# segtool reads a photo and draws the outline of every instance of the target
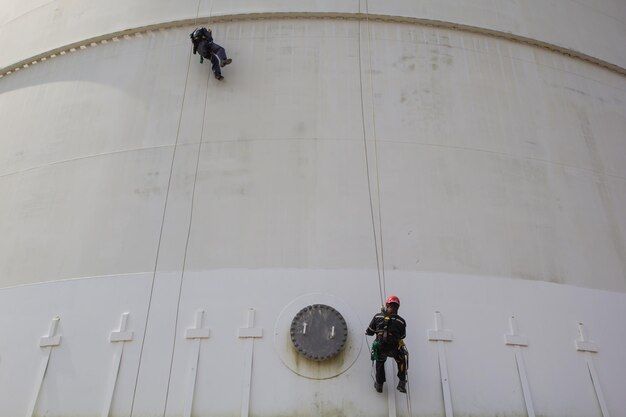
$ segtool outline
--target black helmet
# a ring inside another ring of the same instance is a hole
[[[199,27],[201,28],[196,28],[190,35],[190,39],[191,37],[192,41],[196,41],[207,38],[207,29],[203,27]]]

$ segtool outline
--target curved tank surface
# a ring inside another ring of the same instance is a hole
[[[611,0],[544,1],[360,0],[323,1],[159,0],[107,1],[7,0],[0,16],[0,416],[325,416],[617,416],[626,414],[626,141],[626,4]],[[366,327],[387,296],[400,297],[410,355],[407,395],[397,391],[396,363],[386,362],[387,381],[381,394],[375,391]],[[209,26],[232,60],[220,82],[192,51],[189,35],[198,26]]]

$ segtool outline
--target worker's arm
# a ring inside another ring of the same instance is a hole
[[[404,319],[402,317],[395,315],[396,316],[392,316],[393,330],[392,330],[395,335],[401,339],[404,339],[406,336],[406,323]]]
[[[366,335],[371,336],[375,334],[376,324],[376,316],[374,316],[374,317],[371,321],[367,329],[366,330]]]

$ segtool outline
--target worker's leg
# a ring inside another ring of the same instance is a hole
[[[406,393],[407,366],[406,360],[406,356],[403,350],[397,350],[394,354],[394,359],[397,364],[398,372],[397,374],[399,381],[397,388],[401,393]]]
[[[394,354],[394,356],[393,357],[397,364],[398,371],[397,375],[399,379],[399,380],[404,381],[406,380],[406,374],[407,370],[406,357],[403,351],[399,350]]]
[[[379,352],[379,356],[377,361],[376,362],[376,376],[375,378],[377,383],[381,384],[385,382],[386,380],[384,365],[386,360],[386,356],[382,355]]]
[[[212,65],[212,70],[215,75],[216,79],[222,79],[220,64],[219,60],[217,56],[211,53],[210,58]]]
[[[385,381],[385,373],[384,366],[386,358],[385,356],[381,356],[379,352],[378,358],[375,363],[376,363],[376,373],[375,378],[374,387],[377,392],[382,393],[383,391],[383,384]]]
[[[231,63],[232,61],[231,59],[227,58],[227,56],[224,48],[219,45],[215,43],[211,43],[211,52],[219,58],[222,67]]]
[[[226,53],[224,48],[219,45],[215,43],[211,43],[211,52],[216,55],[217,55],[220,60],[224,60],[227,59]]]

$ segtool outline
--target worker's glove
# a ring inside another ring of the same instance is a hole
[[[200,63],[202,64],[204,61],[204,59],[201,55],[200,57]]]

